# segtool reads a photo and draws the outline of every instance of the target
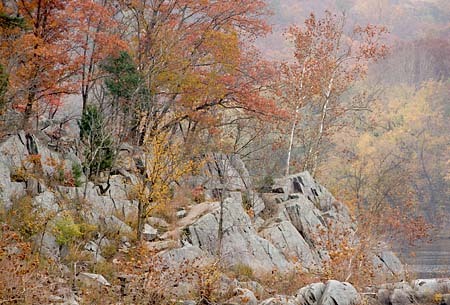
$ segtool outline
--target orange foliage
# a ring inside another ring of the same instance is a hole
[[[76,1],[58,0],[53,1],[43,0],[34,0],[30,1],[14,0],[9,6],[1,8],[5,14],[20,16],[24,21],[25,26],[13,28],[1,28],[2,43],[0,64],[5,66],[9,75],[9,99],[14,102],[13,108],[24,112],[24,127],[30,130],[33,116],[38,118],[47,107],[53,108],[59,106],[59,99],[62,95],[76,92],[80,81],[83,95],[87,100],[87,95],[98,75],[95,65],[103,59],[124,47],[123,42],[110,31],[115,25],[111,8],[89,0]]]
[[[138,70],[143,74],[144,86],[151,92],[150,102],[134,100],[130,102],[139,106],[138,111],[140,115],[141,127],[153,135],[185,121],[194,122],[192,128],[217,125],[222,115],[216,110],[220,107],[243,108],[252,111],[263,112],[272,111],[271,102],[260,94],[270,71],[257,60],[257,53],[253,52],[250,44],[254,38],[267,32],[269,28],[261,18],[266,12],[264,1],[203,1],[181,0],[169,1],[165,0],[153,1],[139,1],[121,1],[122,9],[131,20],[124,22],[131,25],[130,47],[135,55]],[[187,134],[193,130],[187,129]]]

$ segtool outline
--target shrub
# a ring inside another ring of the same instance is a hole
[[[59,245],[67,245],[79,238],[83,235],[81,231],[80,225],[75,223],[73,219],[70,215],[66,215],[61,218],[57,220],[55,224],[56,240]]]
[[[80,132],[80,136],[86,148],[84,154],[85,160],[84,167],[90,177],[93,173],[98,174],[103,171],[112,167],[115,156],[112,137],[107,131],[104,117],[100,110],[95,106],[90,105],[86,108],[79,123]]]
[[[235,277],[239,280],[250,280],[254,279],[253,270],[251,267],[245,264],[243,264],[239,263],[239,264],[234,265],[231,269]]]
[[[49,276],[46,272],[42,272],[38,267],[39,262],[36,256],[32,255],[31,249],[31,245],[23,240],[12,228],[6,225],[0,225],[0,304],[21,304],[25,305],[32,304],[48,304],[48,297],[51,292],[52,281],[49,280]]]
[[[76,187],[80,187],[82,184],[82,174],[83,174],[81,165],[77,163],[73,163],[72,166],[72,174],[74,181],[74,183]]]
[[[31,238],[34,235],[42,232],[45,228],[48,219],[51,218],[51,215],[46,215],[41,211],[34,208],[32,204],[32,197],[28,195],[16,198],[13,198],[13,203],[10,209],[7,211],[5,213],[6,222],[11,225],[14,230],[20,233],[21,236],[27,240]]]
[[[272,191],[272,187],[274,183],[274,180],[272,176],[270,175],[266,175],[265,177],[258,182],[258,186],[257,188],[260,193],[269,193]]]

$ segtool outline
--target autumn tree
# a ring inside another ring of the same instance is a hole
[[[2,60],[0,60],[0,115],[5,110],[8,103],[8,98],[7,94],[8,92],[9,82],[8,67],[10,63],[8,59],[8,48],[13,41],[19,36],[20,36],[26,25],[23,18],[14,16],[13,17],[12,12],[7,10],[1,2],[0,4],[0,36],[2,40],[0,51],[1,56]]]
[[[371,70],[370,77],[373,82],[377,81],[387,86],[396,85],[404,83],[418,87],[424,82],[431,80],[447,80],[450,76],[450,47],[450,41],[448,38],[428,37],[412,41],[405,41],[396,43],[392,48],[392,52],[382,61],[373,66]]]
[[[363,123],[355,126],[349,126],[334,136],[335,150],[328,163],[331,170],[324,169],[323,177],[341,199],[353,206],[354,212],[363,223],[378,235],[386,238],[412,242],[427,235],[429,219],[435,225],[439,225],[441,217],[445,217],[445,204],[448,186],[445,176],[448,169],[447,159],[448,151],[448,123],[444,117],[448,110],[445,101],[449,84],[430,81],[417,90],[412,87],[404,85],[393,87],[375,101],[371,112],[366,114]]]
[[[72,1],[60,0],[56,1],[38,0],[29,1],[15,0],[10,2],[6,6],[2,5],[1,25],[3,74],[8,75],[8,101],[13,103],[12,107],[22,112],[24,117],[22,126],[27,130],[31,129],[33,121],[37,122],[46,107],[59,107],[61,96],[71,93],[76,93],[79,87],[85,109],[88,97],[97,79],[101,77],[97,64],[111,54],[115,54],[126,46],[113,31],[116,24],[113,17],[114,13],[110,1],[101,2],[84,0],[80,1]]]
[[[310,171],[314,176],[323,153],[325,140],[342,124],[343,118],[353,111],[367,109],[366,105],[358,103],[350,97],[342,97],[354,83],[365,75],[368,62],[378,59],[386,54],[386,47],[379,41],[386,32],[386,28],[370,25],[364,27],[356,26],[350,35],[345,34],[345,15],[338,16],[326,11],[324,18],[318,20],[313,13],[306,21],[303,27],[292,26],[287,33],[289,40],[293,42],[295,62],[281,64],[282,81],[281,98],[291,113],[288,150],[286,161],[286,174],[288,174],[291,163],[291,156],[294,146],[294,140],[300,140],[301,158],[301,169]]]
[[[3,9],[6,14],[17,16],[23,25],[8,34],[8,39],[1,41],[8,48],[2,48],[5,69],[9,77],[9,98],[13,103],[14,108],[23,111],[24,116],[23,127],[27,130],[31,130],[33,117],[38,117],[46,103],[57,103],[60,95],[71,91],[69,79],[72,66],[70,64],[70,47],[68,40],[67,16],[65,10],[67,6],[67,1],[47,1],[43,0],[27,1],[16,0]]]
[[[72,45],[72,58],[74,62],[74,71],[79,80],[80,91],[82,99],[82,105],[83,112],[85,111],[89,100],[90,93],[99,80],[105,77],[105,71],[99,67],[101,63],[109,57],[118,55],[121,51],[126,49],[126,43],[120,36],[118,32],[119,24],[114,17],[116,12],[112,1],[99,1],[83,0],[81,1],[72,1],[66,9],[66,13],[70,18],[67,25],[70,29],[70,41]]]
[[[267,105],[267,101],[259,94],[261,87],[256,80],[256,73],[261,72],[253,55],[244,48],[255,37],[266,32],[267,28],[261,18],[265,11],[264,1],[246,1],[238,3],[234,1],[205,2],[176,0],[170,1],[148,1],[122,2],[123,15],[130,27],[131,38],[135,64],[142,80],[132,96],[127,97],[129,105],[138,116],[138,141],[142,142],[146,132],[153,136],[159,132],[171,129],[181,131],[186,139],[201,126],[210,125],[220,121],[220,112],[216,110],[223,107],[240,107],[254,110]]]
[[[146,138],[143,145],[145,153],[144,158],[144,162],[140,176],[139,182],[135,185],[135,197],[138,202],[137,226],[136,228],[137,238],[140,239],[143,231],[144,225],[148,217],[157,210],[164,210],[171,199],[172,189],[171,191],[172,184],[177,182],[186,175],[190,173],[194,170],[194,164],[192,161],[186,162],[183,156],[183,151],[181,143],[175,139],[170,137],[170,133],[161,133],[156,136]]]

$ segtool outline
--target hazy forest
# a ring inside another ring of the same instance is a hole
[[[100,304],[357,305],[450,304],[450,9],[450,0],[0,0],[0,304]]]

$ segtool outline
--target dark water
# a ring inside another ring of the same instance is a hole
[[[425,278],[450,277],[450,231],[446,230],[436,235],[430,242],[422,242],[416,245],[402,249],[400,256],[402,262],[406,264],[412,278]]]

